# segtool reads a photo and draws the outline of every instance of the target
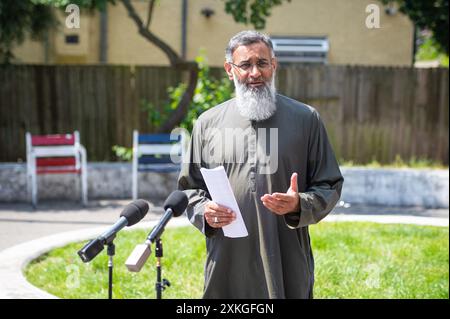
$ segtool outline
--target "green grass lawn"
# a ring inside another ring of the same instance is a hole
[[[449,298],[449,245],[448,228],[425,226],[346,222],[324,222],[310,227],[316,269],[315,298]],[[27,279],[36,286],[62,298],[107,298],[108,275],[106,250],[100,253],[94,260],[87,264],[82,263],[76,252],[83,246],[85,242],[73,244],[54,250],[31,263],[25,270]],[[167,229],[163,237],[164,255],[162,259],[163,277],[171,281],[171,286],[163,292],[163,298],[200,298],[202,293],[203,279],[203,266],[205,258],[205,243],[202,234],[193,227],[185,227],[176,229]],[[124,262],[137,243],[141,243],[149,231],[138,230],[130,232],[121,232],[115,240],[116,248],[113,298],[155,298],[156,258],[153,253],[140,273],[131,273],[125,268]]]

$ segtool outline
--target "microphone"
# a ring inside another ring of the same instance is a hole
[[[111,227],[98,237],[92,240],[83,247],[78,253],[83,262],[88,262],[95,258],[103,249],[105,244],[110,243],[115,237],[116,233],[126,226],[131,226],[135,224],[141,220],[146,214],[148,212],[149,206],[147,202],[141,199],[139,199],[132,202],[126,206],[123,210],[120,215],[120,219]]]
[[[176,217],[180,216],[186,208],[188,204],[188,199],[185,193],[181,191],[173,191],[166,200],[163,207],[164,207],[165,213],[156,226],[152,230],[146,239],[144,244],[137,245],[125,263],[129,271],[135,272],[139,272],[151,253],[151,244],[158,240],[163,232],[166,225],[173,216]]]

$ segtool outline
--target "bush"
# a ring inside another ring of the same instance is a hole
[[[231,82],[228,78],[215,79],[211,75],[205,56],[202,54],[195,59],[199,67],[199,72],[197,84],[192,101],[189,106],[188,113],[179,126],[191,132],[195,122],[199,115],[205,111],[229,99],[233,96],[233,86]],[[176,108],[186,89],[186,83],[181,83],[175,87],[169,87],[167,91],[169,98],[160,111],[151,103],[145,100],[141,100],[141,108],[147,112],[147,118],[149,123],[154,127],[158,127],[166,121],[170,115]],[[118,158],[128,161],[131,160],[131,148],[115,145],[113,150]]]

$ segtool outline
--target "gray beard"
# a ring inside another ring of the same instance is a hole
[[[246,84],[239,83],[236,76],[233,77],[235,88],[237,108],[242,116],[250,120],[261,121],[269,118],[276,112],[276,91],[274,78],[276,73],[274,73],[271,80],[262,87],[256,88],[247,87]]]

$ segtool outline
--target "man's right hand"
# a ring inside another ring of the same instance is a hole
[[[233,222],[236,218],[236,214],[230,209],[224,206],[222,206],[210,200],[205,206],[204,217],[206,221],[211,227],[216,228],[220,228],[225,226]]]

